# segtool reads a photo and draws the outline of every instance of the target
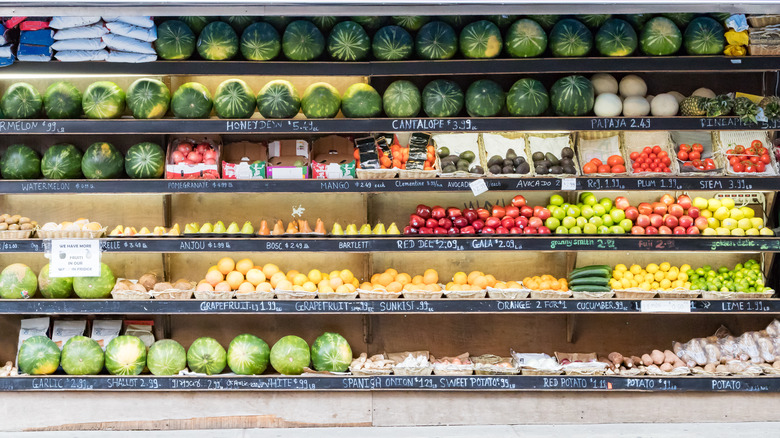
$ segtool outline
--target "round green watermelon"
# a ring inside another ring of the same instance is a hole
[[[466,58],[495,58],[501,53],[503,46],[503,42],[500,29],[492,22],[488,20],[481,20],[466,25],[459,35],[459,44],[461,52]]]
[[[146,363],[149,370],[153,375],[160,376],[165,376],[176,375],[187,367],[187,362],[186,351],[183,346],[174,340],[168,339],[163,339],[155,342],[149,349],[147,353]]]
[[[133,82],[129,87],[126,94],[126,102],[135,119],[158,119],[163,117],[167,112],[170,102],[171,95],[168,88],[163,82],[156,79],[142,78]]]
[[[175,117],[188,119],[197,118],[208,118],[211,112],[213,106],[213,102],[211,94],[206,86],[200,83],[194,82],[188,82],[179,86],[174,93],[171,100],[171,109]]]
[[[113,375],[139,375],[144,369],[146,365],[147,354],[146,347],[142,340],[136,336],[122,335],[114,338],[106,345],[104,362],[106,370]]]
[[[207,16],[181,16],[177,18],[186,24],[195,34],[199,34],[205,27],[205,26],[211,22],[216,21],[219,17]],[[158,35],[159,38],[159,32]]]
[[[18,366],[20,372],[32,375],[45,375],[52,374],[59,368],[61,353],[59,348],[55,342],[45,336],[34,336],[25,340],[20,347],[17,358]]]
[[[256,18],[252,16],[224,16],[220,17],[221,21],[228,23],[234,30],[237,34],[241,34],[245,29],[256,21]]]
[[[289,24],[293,21],[291,17],[285,16],[263,16],[263,21],[268,23],[272,25],[278,32],[283,32]]]
[[[670,19],[662,17],[655,17],[648,21],[645,25],[641,33],[640,40],[640,45],[643,52],[648,55],[659,56],[673,55],[680,49],[682,42],[682,36],[680,31],[676,25]]]
[[[512,24],[518,20],[519,16],[515,15],[489,15],[485,17],[485,18],[495,23],[499,28],[504,29],[508,28]]]
[[[404,60],[410,58],[413,51],[414,42],[411,35],[406,30],[399,26],[392,25],[383,27],[374,34],[372,45],[372,51],[375,58],[381,61],[387,61]]]
[[[595,39],[595,44],[599,53],[604,56],[627,56],[632,54],[636,49],[638,45],[638,40],[637,35],[634,29],[627,21],[615,18],[607,20],[600,28],[596,34]]]
[[[419,58],[432,60],[441,59],[450,59],[457,53],[458,47],[458,38],[455,32],[451,26],[441,21],[433,21],[424,25],[419,31],[416,36],[415,43],[415,49]]]
[[[73,84],[67,81],[58,81],[51,84],[47,89],[43,97],[43,103],[46,115],[49,119],[75,119],[80,117],[82,113],[82,94]]]
[[[267,343],[258,337],[250,334],[241,334],[233,339],[230,343],[227,352],[227,364],[233,373],[240,375],[257,375],[261,374],[266,370],[270,357],[270,349]]]
[[[320,57],[325,48],[325,40],[320,30],[312,23],[306,20],[298,20],[289,24],[285,30],[282,39],[282,51],[288,59],[295,61],[309,61]]]
[[[100,276],[96,277],[75,277],[73,281],[73,286],[75,294],[80,298],[87,299],[97,299],[109,297],[116,283],[116,278],[110,268],[105,264],[101,262],[101,267]]]
[[[622,16],[622,18],[629,22],[636,30],[641,31],[645,25],[653,16],[652,14],[627,14]]]
[[[236,33],[230,25],[222,21],[215,21],[206,25],[198,38],[196,46],[199,54],[203,59],[219,61],[232,59],[238,53],[238,37]]]
[[[189,368],[192,372],[210,375],[218,374],[222,372],[226,366],[226,351],[215,339],[208,337],[202,337],[195,340],[191,345],[187,353],[187,361]]]
[[[344,21],[335,25],[328,37],[327,46],[328,53],[333,59],[341,61],[360,61],[366,58],[371,48],[371,41],[368,35],[360,25],[352,21]]]
[[[466,91],[465,100],[466,112],[473,117],[493,117],[499,114],[505,105],[505,94],[501,86],[494,81],[488,79],[484,79],[473,82]]]
[[[124,168],[124,156],[112,144],[104,142],[96,142],[89,146],[82,157],[81,168],[83,175],[88,179],[111,179],[120,177]]]
[[[671,20],[678,28],[684,28],[696,17],[696,13],[662,13],[661,16]]]
[[[39,289],[44,298],[51,298],[58,299],[70,297],[73,293],[73,277],[49,277],[49,264],[46,264],[41,270],[37,279]]]
[[[10,145],[0,159],[0,172],[4,179],[36,179],[41,177],[41,162],[39,153],[26,145]]]
[[[265,61],[273,59],[277,57],[281,50],[281,40],[279,34],[273,26],[264,22],[255,22],[248,27],[242,32],[240,47],[243,57],[248,60],[259,61]]]
[[[36,118],[40,117],[43,104],[42,97],[35,87],[28,83],[22,82],[17,82],[10,86],[0,100],[0,105],[6,118],[13,119],[23,119]]]
[[[338,113],[341,106],[341,98],[337,89],[328,83],[322,82],[318,82],[308,86],[304,92],[301,101],[301,107],[302,111],[307,118],[334,118]]]
[[[555,82],[550,91],[551,97],[551,102],[554,112],[560,116],[582,116],[586,115],[592,110],[595,98],[595,93],[593,85],[587,78],[577,75],[573,75],[562,78]]]
[[[195,51],[196,45],[196,39],[195,35],[188,25],[184,22],[179,20],[167,20],[157,26],[157,39],[154,43],[156,52],[161,59],[170,60],[182,60],[189,59]]]
[[[563,19],[556,24],[550,33],[549,44],[553,56],[558,57],[579,57],[586,56],[590,51],[593,45],[593,36],[590,30],[583,24],[575,19]]]
[[[257,109],[264,118],[274,118],[274,119],[295,117],[299,113],[301,101],[298,92],[290,82],[285,80],[275,80],[266,84],[260,91],[257,96]]]
[[[282,338],[274,344],[270,351],[270,363],[275,370],[284,375],[299,375],[303,373],[303,368],[309,366],[311,357],[309,347],[305,340],[297,336],[289,335]]]
[[[549,96],[547,90],[541,82],[535,79],[528,78],[524,78],[515,82],[509,91],[506,98],[508,112],[514,116],[538,116],[544,113],[549,106]]]
[[[724,27],[717,21],[709,17],[698,17],[688,24],[683,37],[686,50],[690,55],[717,55],[722,53],[726,43],[724,35],[725,31]]]
[[[361,25],[367,32],[371,32],[379,29],[382,25],[386,23],[386,17],[382,16],[350,16],[349,19]]]
[[[414,16],[411,15],[407,16],[392,16],[390,20],[394,24],[404,28],[405,29],[410,32],[415,32],[420,30],[425,24],[429,22],[431,18],[427,16]]]
[[[541,26],[535,21],[528,19],[520,19],[513,23],[507,31],[506,38],[506,50],[509,55],[516,58],[535,57],[540,56],[546,50],[548,42],[547,34]]]
[[[72,144],[56,144],[47,149],[42,158],[40,167],[44,178],[49,179],[75,179],[82,178],[81,164],[83,156],[82,152]]]
[[[347,371],[353,359],[351,347],[345,338],[339,334],[327,332],[317,338],[311,346],[311,357],[313,365],[316,371],[342,372]]]
[[[435,19],[446,22],[448,24],[453,27],[453,29],[457,30],[461,29],[469,23],[475,20],[477,17],[466,15],[442,15],[440,16],[436,16]],[[490,17],[485,17],[500,27],[504,25],[499,25],[495,20]],[[491,16],[494,17],[499,17],[497,16]]]
[[[592,29],[597,29],[601,27],[606,21],[612,17],[611,14],[584,14],[582,15],[577,15],[576,18],[581,22],[587,26]]]
[[[82,336],[73,336],[64,345],[62,349],[60,363],[64,372],[69,375],[93,375],[98,374],[102,371],[104,363],[104,352],[98,342],[88,337]]]
[[[165,153],[160,145],[150,142],[143,142],[134,145],[129,148],[124,159],[125,172],[130,178],[137,179],[147,179],[160,178],[163,176],[165,168]]]
[[[214,98],[214,109],[219,117],[225,119],[235,119],[250,118],[254,113],[256,105],[256,98],[252,89],[243,80],[237,79],[228,79],[220,84],[217,89]]]
[[[107,119],[120,118],[125,109],[126,101],[125,92],[115,83],[108,81],[98,81],[88,86],[83,95],[82,104],[84,112],[89,119]]]
[[[711,17],[715,19],[720,23],[723,24],[730,18],[732,14],[728,12],[717,12],[708,14]]]
[[[308,17],[307,19],[316,25],[321,32],[327,32],[331,30],[336,24],[342,20],[342,17],[330,16],[314,16],[312,17]]]
[[[382,97],[383,108],[387,116],[393,118],[404,118],[417,116],[421,109],[421,95],[416,85],[409,81],[405,80],[398,80],[391,83],[386,89]]]
[[[443,79],[438,79],[428,83],[424,88],[422,94],[422,99],[423,109],[428,117],[450,117],[457,116],[462,110],[464,103],[464,94],[458,84],[452,81]]]
[[[551,30],[555,25],[562,17],[559,15],[545,15],[529,15],[527,18],[531,19],[541,25],[543,29],[547,31]]]
[[[378,92],[369,84],[361,83],[355,83],[346,89],[342,97],[341,108],[345,117],[352,118],[368,118],[378,116],[382,110],[382,99]]]

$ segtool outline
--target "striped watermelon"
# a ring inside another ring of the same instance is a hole
[[[344,116],[350,118],[366,118],[375,117],[381,113],[382,109],[382,99],[378,92],[369,84],[361,83],[355,83],[346,89],[342,97],[342,102],[341,106]]]
[[[9,146],[0,159],[0,172],[5,179],[36,179],[41,177],[41,161],[38,152],[27,146],[19,144]]]
[[[191,371],[198,373],[204,373],[208,375],[218,374],[222,372],[227,365],[226,358],[226,351],[215,339],[207,337],[202,337],[195,340],[190,346],[187,353],[187,362]]]
[[[63,345],[61,355],[60,364],[64,372],[69,375],[91,375],[101,373],[104,363],[104,354],[103,350],[96,340],[80,335],[72,337]]]
[[[213,102],[211,94],[208,89],[202,84],[195,82],[188,82],[180,86],[174,93],[171,100],[171,109],[175,117],[180,118],[208,118],[211,112],[213,106]]]
[[[312,84],[306,88],[301,100],[301,107],[302,111],[307,118],[331,118],[336,116],[340,110],[341,102],[341,98],[337,89],[331,85],[323,82]]]
[[[124,159],[121,153],[112,144],[105,142],[96,142],[89,146],[82,158],[81,166],[82,172],[87,179],[108,179],[117,178],[121,175],[124,168]]]
[[[662,17],[655,17],[647,22],[642,31],[640,38],[640,44],[643,52],[648,55],[657,56],[663,56],[675,54],[680,49],[682,42],[682,36],[679,29],[670,19]]]
[[[146,78],[142,78],[133,82],[127,90],[126,97],[127,105],[135,119],[158,119],[163,117],[167,112],[170,102],[171,95],[168,88],[163,82],[156,79]]]
[[[576,18],[581,22],[587,26],[592,29],[596,29],[601,27],[607,20],[611,18],[611,14],[584,14],[582,15],[577,15]]]
[[[238,36],[230,25],[222,21],[216,21],[206,25],[200,34],[197,41],[197,48],[198,52],[203,59],[210,60],[228,60],[233,58],[238,52]]]
[[[40,117],[42,106],[43,108],[43,100],[40,94],[35,87],[28,83],[22,82],[17,82],[10,86],[0,100],[0,105],[6,118],[15,119],[21,119],[36,118]]]
[[[636,49],[638,45],[637,35],[633,27],[626,21],[619,19],[609,19],[601,27],[598,31],[595,38],[596,47],[600,54],[604,56],[627,56],[632,54]]]
[[[431,18],[427,16],[391,16],[391,22],[396,25],[400,26],[410,32],[414,32],[420,30]]]
[[[585,77],[578,75],[573,75],[562,78],[555,82],[550,91],[551,97],[551,103],[556,115],[563,116],[582,116],[587,114],[592,110],[595,97],[595,92],[592,83]]]
[[[315,24],[321,32],[326,32],[330,31],[333,27],[335,25],[342,20],[341,17],[329,16],[315,16],[311,17],[308,17],[308,20]]]
[[[298,20],[289,24],[285,30],[282,39],[282,51],[288,59],[295,61],[307,61],[319,58],[325,48],[325,40],[319,29],[312,23],[306,20]]]
[[[217,89],[214,98],[214,109],[219,118],[234,119],[249,118],[253,115],[256,105],[256,98],[252,89],[243,80],[237,79],[228,79],[220,84]]]
[[[146,366],[147,354],[146,346],[140,338],[130,335],[123,335],[113,338],[107,345],[105,351],[104,362],[106,370],[112,375],[140,375]]]
[[[125,171],[130,178],[137,179],[144,179],[161,178],[165,169],[165,153],[160,145],[149,142],[143,142],[134,145],[129,148],[124,159],[124,165]]]
[[[527,19],[520,19],[513,23],[509,28],[506,35],[506,49],[509,55],[516,58],[534,57],[539,56],[546,50],[548,42],[547,34],[541,26],[533,20]]]
[[[45,336],[32,336],[24,341],[19,349],[18,356],[18,360],[19,372],[34,375],[44,375],[53,374],[59,366],[61,353],[59,348],[55,342]]]
[[[450,80],[438,79],[428,83],[424,88],[422,94],[422,99],[424,112],[430,117],[450,117],[457,116],[462,110],[464,103],[464,94],[458,84]]]
[[[51,84],[44,93],[43,100],[44,107],[47,117],[51,119],[72,119],[79,118],[82,113],[82,94],[72,83],[65,81],[58,81]]]
[[[388,117],[397,118],[414,117],[420,112],[421,106],[421,96],[419,90],[412,82],[405,80],[398,80],[391,83],[384,92],[382,99],[384,111]]]
[[[465,97],[465,104],[467,113],[473,117],[492,117],[498,115],[505,106],[505,94],[500,85],[491,80],[485,79],[473,82],[467,90]]]
[[[450,59],[457,53],[458,45],[458,38],[452,27],[441,21],[433,21],[424,25],[416,35],[415,48],[417,55],[422,59]]]
[[[413,52],[414,42],[411,35],[406,30],[399,26],[392,25],[386,26],[377,31],[373,38],[372,47],[373,56],[378,60],[383,61],[403,60],[409,58]]]
[[[91,119],[101,119],[120,118],[125,109],[126,105],[126,96],[124,91],[115,83],[108,81],[99,81],[89,85],[85,91],[82,98],[82,105],[85,115]]]
[[[535,79],[528,78],[524,78],[515,82],[509,91],[506,99],[508,112],[514,116],[538,116],[544,113],[549,106],[549,96],[547,90],[541,82]]]
[[[496,57],[500,54],[503,47],[503,42],[500,29],[493,22],[486,20],[481,20],[476,22],[468,24],[461,32],[459,38],[459,42],[461,53],[467,58],[492,58]]]
[[[331,57],[340,61],[359,61],[364,59],[367,55],[371,48],[371,41],[368,35],[360,25],[352,21],[344,21],[335,25],[328,37],[327,50]]]
[[[281,52],[281,42],[279,34],[273,26],[264,22],[256,22],[247,27],[243,32],[241,38],[240,49],[243,56],[246,60],[263,61],[274,59]]]
[[[724,37],[725,29],[720,23],[713,19],[708,17],[700,17],[693,20],[687,27],[684,34],[684,42],[687,53],[693,55],[716,55],[722,53],[726,42]]]
[[[183,21],[177,20],[169,20],[160,24],[157,28],[157,39],[154,44],[157,53],[160,58],[167,60],[178,60],[189,59],[195,51],[196,45],[196,37],[192,30]]]
[[[233,339],[230,343],[227,352],[227,364],[231,371],[239,375],[258,375],[264,372],[269,362],[270,352],[270,348],[267,343],[258,337],[250,334],[241,334]]]
[[[82,152],[72,144],[57,144],[48,148],[44,154],[40,165],[43,176],[47,179],[77,179],[82,177],[81,163],[83,156]]]
[[[209,23],[217,20],[217,17],[207,16],[181,16],[177,18],[186,24],[195,34],[199,34],[205,27]]]
[[[561,15],[530,15],[526,18],[532,19],[531,20],[535,21],[542,26],[542,28],[548,31],[554,27],[557,22],[561,19]]]
[[[583,24],[577,20],[573,19],[563,19],[554,26],[550,34],[549,44],[552,54],[556,57],[579,57],[586,56],[590,51],[593,45],[593,36],[589,29]]]
[[[266,84],[260,91],[257,96],[257,109],[264,118],[291,118],[298,114],[300,107],[300,98],[298,93],[294,86],[288,81],[284,80],[275,80]]]

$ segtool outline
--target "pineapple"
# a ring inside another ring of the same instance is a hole
[[[780,98],[776,96],[766,96],[759,102],[758,106],[763,109],[766,109],[767,105],[772,102],[776,103],[780,103]]]
[[[741,121],[746,124],[753,124],[757,123],[756,116],[758,113],[759,107],[752,101],[746,97],[739,97],[735,99],[734,107],[734,111],[735,115],[739,116]]]
[[[680,104],[680,114],[683,116],[704,116],[706,113],[706,104],[708,99],[703,97],[697,96],[691,96],[682,100]]]
[[[714,98],[707,99],[705,106],[706,110],[706,115],[709,117],[726,116],[730,114],[734,106],[734,102],[732,98],[727,95],[719,95]]]
[[[777,121],[775,120],[780,120],[780,101],[774,101],[768,103],[764,109],[764,113],[766,117],[770,120]]]

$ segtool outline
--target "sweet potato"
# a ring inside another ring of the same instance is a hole
[[[643,364],[643,360],[640,357],[636,356],[631,356],[631,358],[634,367],[637,367]]]
[[[613,352],[608,355],[608,359],[614,363],[615,365],[619,367],[623,362],[623,355],[617,352]]]
[[[711,373],[715,373],[717,368],[715,364],[710,363],[710,364],[705,365],[704,370],[706,372]]]
[[[653,360],[649,354],[643,354],[641,358],[641,361],[644,366],[649,366],[653,364]]]
[[[669,350],[665,350],[663,354],[664,354],[664,362],[672,364],[679,359],[673,352]]]
[[[616,368],[615,364],[609,359],[606,357],[600,356],[602,357],[598,357],[598,362],[602,362],[608,365],[609,369],[613,370],[613,372]]]
[[[659,366],[664,363],[664,357],[665,359],[664,353],[659,350],[653,350],[650,355],[654,364]]]
[[[626,368],[633,368],[634,365],[633,358],[629,356],[624,356],[623,359],[623,364],[624,364]]]

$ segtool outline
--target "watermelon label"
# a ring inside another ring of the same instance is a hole
[[[59,127],[56,121],[39,121],[7,120],[5,121],[0,121],[0,132],[16,133],[21,132],[44,133],[65,133],[65,129],[60,123]]]

